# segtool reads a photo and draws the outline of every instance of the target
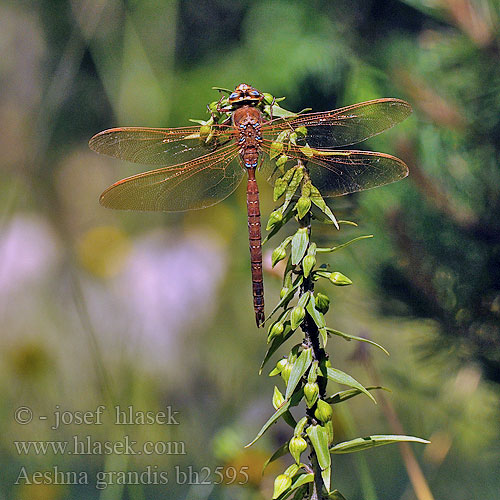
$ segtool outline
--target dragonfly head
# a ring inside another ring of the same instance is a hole
[[[252,104],[256,105],[264,98],[263,94],[248,84],[242,83],[236,87],[234,91],[230,94],[228,99],[230,105],[236,106],[246,104]]]

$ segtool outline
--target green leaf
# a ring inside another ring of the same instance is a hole
[[[305,254],[309,241],[308,231],[307,228],[299,228],[295,234],[292,239],[291,246],[291,259],[292,265],[297,265]]]
[[[270,159],[272,159],[280,155],[283,151],[284,147],[283,143],[275,141],[276,142],[272,142],[270,148],[269,153]]]
[[[335,489],[328,495],[329,500],[346,500],[344,496],[336,489]]]
[[[340,391],[329,397],[324,400],[331,404],[335,404],[340,403],[358,395],[364,393],[359,389],[350,389],[348,390]],[[388,392],[392,392],[390,390],[382,386],[370,386],[365,388],[366,390],[370,391],[378,389],[384,390]]]
[[[264,472],[268,465],[279,458],[280,458],[288,453],[288,440],[287,442],[276,450],[273,454],[264,464],[262,472],[264,473]]]
[[[364,394],[367,395],[376,405],[376,402],[372,395],[369,393],[367,389],[362,386],[359,382],[349,375],[342,371],[337,369],[328,367],[327,370],[327,376],[329,380],[358,389]]]
[[[321,312],[316,309],[314,300],[310,300],[307,304],[306,309],[309,314],[312,318],[319,330],[326,326],[326,322],[324,316]]]
[[[289,408],[295,406],[299,403],[303,396],[303,392],[304,391],[300,390],[293,395],[291,399],[286,401],[268,420],[261,429],[255,438],[249,443],[244,447],[247,448],[254,444],[267,430],[270,426],[278,420],[280,416],[287,412]]]
[[[333,223],[338,230],[339,228],[338,223],[333,213],[324,200],[318,189],[315,186],[311,185],[311,191],[310,196],[312,203],[316,205]]]
[[[388,356],[390,355],[388,351],[382,346],[372,340],[361,337],[359,337],[341,332],[327,327],[326,330],[329,332],[333,334],[341,337],[348,341],[354,340],[371,344],[380,349]]]
[[[319,253],[328,253],[336,251],[346,247],[358,241],[365,239],[373,238],[373,235],[363,235],[350,240],[347,242],[333,247],[327,248],[318,248],[317,251]]]
[[[323,482],[327,491],[330,491],[331,485],[331,466],[330,466],[325,469],[321,471],[321,474]]]
[[[290,427],[295,428],[295,427],[297,424],[297,423],[290,411],[288,411],[284,413],[282,418]]]
[[[257,435],[250,443],[245,446],[245,448],[249,447],[255,443],[266,431],[270,426],[278,420],[280,416],[284,414],[290,408],[291,401],[289,400],[284,403],[268,420],[263,426],[260,430]]]
[[[314,479],[314,474],[312,473],[301,473],[295,480],[290,488],[290,492],[296,489],[305,484],[312,482]]]
[[[400,435],[374,435],[366,437],[353,439],[349,441],[338,443],[330,448],[330,452],[336,454],[351,453],[364,450],[366,449],[399,442],[416,442],[425,444],[429,444],[430,441],[420,438],[412,436]]]
[[[303,376],[311,364],[312,360],[312,349],[310,348],[304,350],[298,358],[294,364],[288,382],[285,395],[285,399],[288,400],[292,395],[300,380]]]
[[[318,462],[322,470],[327,469],[331,464],[331,459],[328,447],[328,437],[327,432],[322,426],[318,425],[312,425],[307,428],[306,432],[313,446],[317,456]]]

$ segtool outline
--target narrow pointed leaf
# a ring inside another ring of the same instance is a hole
[[[336,489],[335,489],[328,495],[329,500],[346,500],[344,496]]]
[[[289,409],[291,402],[286,400],[283,405],[273,414],[263,426],[260,430],[255,438],[250,443],[245,446],[245,448],[249,447],[255,443],[266,431],[270,426],[278,420],[280,416],[284,414]]]
[[[314,300],[309,300],[306,307],[307,312],[309,313],[319,330],[326,326],[326,322],[324,316],[321,312],[316,309]]]
[[[305,430],[312,444],[317,456],[318,462],[322,470],[327,469],[331,464],[331,459],[328,447],[328,437],[327,432],[322,426],[318,425],[309,426],[309,427]]]
[[[348,389],[350,390],[341,391],[325,399],[325,401],[331,404],[336,404],[347,400],[358,395],[364,393],[359,389]],[[370,386],[365,388],[366,390],[370,391],[378,389],[384,390],[388,392],[392,392],[390,390],[382,386]]]
[[[430,441],[420,438],[412,436],[400,435],[373,435],[363,438],[357,438],[349,441],[338,443],[330,448],[331,453],[339,454],[356,452],[371,448],[399,442],[416,442],[425,444],[429,444]]]
[[[333,247],[327,248],[318,248],[317,251],[319,253],[328,253],[336,251],[346,247],[350,245],[355,242],[365,239],[373,238],[373,235],[364,235],[355,238],[347,242]]]
[[[287,442],[277,449],[273,454],[264,464],[262,472],[263,473],[269,464],[287,454],[288,452],[288,440]]]
[[[290,492],[304,485],[305,484],[312,482],[314,479],[314,474],[312,473],[301,473],[295,480],[290,488]]]
[[[351,376],[340,370],[333,368],[327,368],[327,376],[329,380],[358,389],[367,396],[376,404],[376,401],[366,388]]]
[[[286,390],[285,397],[286,401],[290,398],[298,384],[301,379],[311,364],[312,360],[312,349],[310,348],[304,350],[298,358],[294,364],[289,378]]]
[[[326,489],[329,493],[331,486],[331,466],[329,466],[321,472],[322,479]]]
[[[377,343],[369,339],[348,334],[329,328],[327,328],[328,332],[341,337],[348,341],[354,340],[368,343],[382,350],[387,356],[391,355],[389,353],[384,347]]]
[[[261,429],[253,441],[246,445],[245,448],[249,447],[257,441],[267,430],[270,426],[278,420],[280,416],[287,412],[290,407],[297,406],[301,400],[303,396],[303,390],[299,390],[293,395],[290,400],[286,401],[268,420]]]

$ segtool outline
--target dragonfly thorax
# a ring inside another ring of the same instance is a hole
[[[232,117],[233,125],[237,130],[238,134],[238,142],[240,147],[239,151],[242,162],[246,168],[256,168],[258,164],[259,154],[261,150],[262,138],[262,133],[261,129],[262,123],[262,114],[260,110],[253,106],[245,105],[234,110]]]
[[[248,84],[242,83],[236,87],[234,91],[229,96],[228,100],[229,104],[233,106],[246,105],[256,105],[261,102],[264,97],[262,93]]]

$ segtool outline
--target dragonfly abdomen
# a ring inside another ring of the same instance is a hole
[[[264,321],[264,296],[263,281],[262,258],[261,235],[260,213],[259,202],[259,193],[257,183],[255,177],[255,168],[248,168],[247,196],[247,204],[249,243],[251,262],[252,284],[253,298],[256,321],[258,327],[262,325]]]

